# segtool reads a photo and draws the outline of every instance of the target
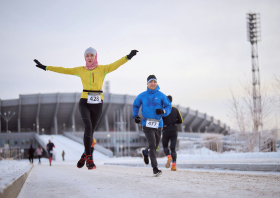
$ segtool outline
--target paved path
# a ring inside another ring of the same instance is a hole
[[[150,167],[144,168],[110,166],[98,165],[96,170],[88,171],[85,167],[81,169],[77,169],[74,164],[54,164],[53,166],[43,165],[36,165],[31,172],[18,197],[18,198],[47,197],[45,198],[57,197],[61,198],[66,197],[131,197],[201,197],[257,197],[280,197],[280,191],[279,187],[280,179],[280,173],[260,173],[231,171],[179,170],[173,173],[169,170],[163,169],[163,174],[159,177],[152,177],[152,171]]]

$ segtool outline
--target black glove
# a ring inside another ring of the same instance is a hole
[[[127,58],[130,60],[133,56],[135,56],[138,51],[136,50],[131,50],[130,54],[128,56],[127,54]]]
[[[165,110],[160,109],[156,109],[156,114],[158,115],[166,113],[165,112]]]
[[[135,123],[139,124],[141,120],[142,119],[138,116],[135,116],[134,120],[135,118]]]
[[[48,66],[43,65],[36,59],[34,59],[34,61],[37,65],[35,66],[46,71],[46,67]]]

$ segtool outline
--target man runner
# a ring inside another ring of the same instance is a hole
[[[55,146],[51,141],[50,139],[49,142],[46,147],[47,151],[48,151],[49,159],[50,167],[51,165],[53,153],[53,148],[55,148]]]
[[[157,84],[157,79],[155,75],[150,75],[147,79],[147,91],[143,92],[137,96],[133,104],[133,117],[136,123],[140,123],[141,119],[138,115],[140,107],[143,106],[141,111],[143,116],[142,123],[144,133],[148,142],[148,147],[142,149],[141,152],[144,158],[144,162],[147,166],[149,164],[149,160],[148,156],[150,156],[151,164],[153,168],[153,175],[158,176],[162,174],[162,171],[158,169],[157,159],[156,154],[156,150],[159,144],[163,125],[162,117],[169,115],[172,106],[166,95],[159,91],[160,87]]]
[[[183,119],[179,110],[176,108],[172,106],[172,108],[171,112],[168,116],[164,117],[163,118],[163,124],[164,122],[163,128],[162,143],[164,151],[168,159],[166,164],[165,167],[168,168],[170,167],[170,163],[172,162],[172,166],[171,171],[175,171],[177,170],[176,165],[176,160],[177,156],[175,148],[176,148],[176,145],[178,133],[177,129],[176,124],[181,124],[183,121]],[[167,96],[171,103],[172,103],[172,96],[168,95],[170,96]],[[170,141],[171,157],[170,155],[170,151],[168,147],[169,139]]]

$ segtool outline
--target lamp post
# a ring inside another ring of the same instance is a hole
[[[42,133],[44,136],[44,128],[42,128]]]
[[[110,142],[109,144],[110,140],[110,134],[107,134],[108,140],[108,148],[110,151],[110,145],[109,147]]]
[[[11,114],[9,110],[8,115],[5,111],[3,116],[3,113],[2,115],[0,111],[0,114],[6,122],[6,131],[8,134],[8,123],[10,119],[11,119],[14,114],[15,116],[15,112],[14,112]]]

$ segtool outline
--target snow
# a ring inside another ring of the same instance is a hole
[[[2,192],[5,187],[8,186],[15,180],[26,172],[32,165],[28,162],[30,161],[23,160],[19,161],[13,160],[0,160],[0,191]]]
[[[186,154],[191,152],[189,151],[190,150],[185,150],[177,151],[177,158],[184,161],[185,160],[203,160],[207,159],[211,160],[220,159],[225,159],[229,160],[234,161],[234,159],[260,159],[264,160],[267,158],[279,158],[280,160],[280,152],[265,152],[241,153],[236,153],[233,151],[226,152],[222,153],[218,153],[210,150],[204,147],[200,149],[194,149],[194,151],[191,151],[195,154]]]
[[[54,149],[55,161],[62,161],[62,152],[64,149],[65,155],[65,160],[68,161],[73,161],[77,162],[77,161],[81,156],[84,151],[84,145],[83,145],[64,136],[60,135],[40,135],[40,139],[47,145],[50,139],[53,144],[54,142],[55,147]],[[109,158],[109,157],[95,150],[93,156],[94,160],[103,159]]]
[[[257,172],[252,173],[224,170],[215,171],[209,170],[180,170],[173,172],[167,169],[163,169],[163,175],[158,178],[152,177],[152,170],[150,165],[144,168],[108,166],[104,166],[104,163],[116,162],[119,163],[136,163],[143,164],[143,159],[140,157],[132,157],[110,158],[96,151],[94,153],[95,163],[98,169],[89,171],[86,167],[77,170],[76,163],[84,149],[83,145],[60,135],[51,136],[49,135],[41,135],[40,138],[46,145],[49,139],[55,144],[56,161],[54,161],[50,167],[47,158],[41,159],[42,164],[38,165],[38,159],[34,159],[34,166],[18,197],[83,197],[136,197],[151,197],[150,193],[157,194],[158,197],[181,197],[184,195],[188,195],[192,197],[203,197],[206,195],[212,197],[224,197],[225,193],[229,197],[276,197],[280,195],[280,190],[277,188],[280,181],[280,172],[271,173]],[[266,153],[237,153],[233,152],[217,153],[206,148],[193,150],[191,155],[188,150],[178,151],[177,158],[177,163],[254,163],[258,164],[263,163],[280,164],[280,152]],[[2,160],[0,163],[0,189],[8,185],[30,168],[30,164],[28,160],[14,161]],[[158,158],[158,163],[166,163],[166,157]],[[62,161],[62,150],[66,152],[65,159],[67,161]]]
[[[50,167],[46,164],[40,165],[35,165],[24,185],[18,197],[18,198],[35,197],[40,197],[44,198],[55,197],[65,198],[72,197],[112,197],[116,198],[121,197],[197,197],[245,197],[279,197],[280,193],[279,185],[280,181],[280,174],[274,173],[252,173],[233,171],[208,171],[202,170],[198,171],[184,170],[171,171],[167,169],[162,169],[163,173],[160,177],[153,177],[151,167],[142,168],[110,166],[98,165],[96,170],[89,170],[85,167],[78,169],[75,166],[59,162]],[[122,158],[125,161],[134,159],[126,158]],[[118,159],[116,157],[113,161]]]

